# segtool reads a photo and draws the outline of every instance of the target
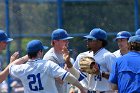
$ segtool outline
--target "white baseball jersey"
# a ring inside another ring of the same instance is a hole
[[[103,77],[100,75],[96,75],[86,74],[87,76],[86,80],[82,81],[81,85],[82,84],[83,86],[87,85],[85,86],[90,90],[102,91],[106,91],[111,90],[111,87],[107,79]],[[99,64],[100,70],[101,71],[110,72],[111,70],[113,61],[115,60],[115,56],[107,50],[104,48],[100,49],[96,54],[95,53],[93,57],[98,64]],[[82,57],[80,56],[84,54],[82,53],[78,55],[77,60],[75,63],[74,65],[76,68],[80,69],[79,68],[79,65],[76,65],[78,63],[79,64],[79,61],[77,61],[81,58],[78,57]],[[87,53],[86,51],[85,53]],[[78,67],[76,67],[77,66],[78,66]]]
[[[64,68],[65,64],[65,62],[63,58],[63,55],[61,54],[55,53],[54,48],[52,48],[44,55],[43,59],[46,60],[51,60],[57,64],[61,67]],[[68,93],[69,91],[70,84],[69,86],[68,83],[69,82],[64,82],[64,84],[60,84],[59,82],[56,82],[56,86],[58,90],[59,93]]]
[[[57,89],[55,85],[55,79],[53,78],[59,77],[63,80],[65,80],[65,78],[69,73],[53,62],[39,59],[31,61],[30,61],[24,64],[18,65],[13,65],[11,66],[9,72],[10,70],[10,74],[20,79],[21,80],[24,87],[24,92],[27,93],[58,93]]]
[[[112,53],[115,55],[116,59],[117,58],[122,56],[120,50],[118,50]]]

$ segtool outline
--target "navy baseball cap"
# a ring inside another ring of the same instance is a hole
[[[89,35],[83,36],[88,39],[99,40],[105,40],[106,42],[107,38],[107,33],[103,30],[99,28],[96,28],[92,29]]]
[[[138,29],[135,34],[135,35],[139,35],[140,37],[140,29]]]
[[[2,30],[0,30],[0,42],[10,42],[14,39],[11,38],[8,38],[6,33]]]
[[[137,35],[135,36],[130,37],[128,41],[129,43],[132,42],[140,43],[140,36]]]
[[[70,37],[67,32],[66,30],[62,29],[57,29],[52,32],[52,37],[51,35],[52,40],[65,40],[72,39],[74,37]]]
[[[39,40],[33,40],[29,42],[28,43],[26,48],[27,52],[36,52],[40,50],[48,49],[48,47],[47,46],[43,46],[41,41]]]
[[[116,38],[113,40],[116,41],[118,39],[129,39],[132,35],[127,31],[119,31],[121,32],[117,33]]]

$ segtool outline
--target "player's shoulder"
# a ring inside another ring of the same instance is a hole
[[[53,47],[49,49],[45,54],[50,54],[54,53],[54,48]]]
[[[115,59],[115,55],[108,50],[106,49],[103,55],[105,57],[114,57]]]
[[[113,52],[114,55],[119,54],[120,54],[120,50],[117,50]]]
[[[112,53],[114,54],[121,52],[119,51],[121,50],[117,50]]]
[[[118,60],[129,59],[130,53],[131,52],[124,54],[124,55],[117,58]]]
[[[44,60],[46,61],[45,64],[47,66],[56,66],[57,64],[51,60]]]
[[[18,73],[22,72],[28,69],[30,66],[26,63],[27,64],[22,64],[18,65],[14,64],[9,67],[10,71]]]
[[[107,55],[111,54],[111,52],[105,48],[101,48],[103,49],[99,49],[101,50],[97,53],[103,55]]]
[[[88,51],[80,53],[77,57],[83,57],[88,56],[93,57],[93,51]]]
[[[117,58],[121,56],[122,56],[120,52],[120,50],[117,50],[112,53],[117,57]]]
[[[122,64],[122,61],[124,63],[128,58],[129,60],[129,58],[128,54],[125,54],[125,55],[117,57],[116,58],[115,62],[117,63],[115,64]]]
[[[43,58],[43,59],[47,60],[48,59],[52,56],[54,56],[54,48],[51,48],[50,50],[46,52]]]

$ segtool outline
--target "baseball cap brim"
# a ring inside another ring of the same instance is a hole
[[[44,46],[43,45],[43,49],[46,50],[50,47]]]
[[[72,37],[68,37],[60,39],[61,40],[68,40],[74,38]]]
[[[90,39],[97,40],[95,37],[88,35],[83,37],[86,37],[84,38]]]
[[[7,40],[2,40],[5,42],[10,42],[14,39],[10,38],[5,39]]]

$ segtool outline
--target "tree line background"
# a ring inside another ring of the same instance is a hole
[[[134,26],[134,0],[99,0],[87,1],[87,3],[86,0],[83,2],[65,2],[63,1],[62,7],[63,11],[62,14],[63,22],[62,20],[63,29],[67,30],[68,33],[72,36],[74,36],[74,39],[70,40],[70,42],[69,46],[72,51],[72,55],[74,59],[80,52],[86,51],[86,44],[82,37],[90,32],[93,28],[97,27],[105,30],[108,34],[108,45],[106,48],[112,52],[116,50],[117,50],[117,45],[113,40],[113,39],[118,32],[123,30],[128,31],[134,34],[135,31]],[[55,2],[34,2],[34,0],[28,0],[33,2],[22,2],[22,0],[9,0],[10,24],[10,36],[15,39],[14,40],[11,44],[10,49],[12,52],[16,51],[20,51],[21,56],[22,55],[26,54],[26,50],[25,50],[27,42],[30,40],[35,39],[40,39],[43,43],[43,44],[48,46],[51,47],[50,40],[51,42],[51,35],[52,31],[58,28],[57,23],[57,3]],[[5,30],[5,5],[4,0],[0,1],[0,28]],[[139,22],[140,24],[140,20],[138,20]],[[140,5],[140,1],[139,4]]]

